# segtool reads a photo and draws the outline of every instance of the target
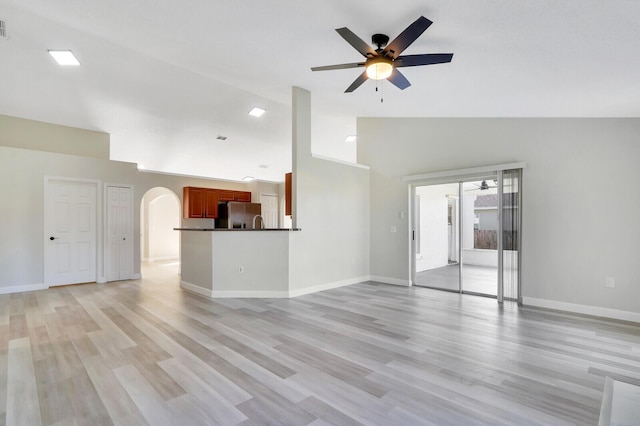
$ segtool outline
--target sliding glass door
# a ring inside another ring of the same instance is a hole
[[[415,229],[413,233],[415,241],[415,278],[413,282],[417,285],[453,291],[460,291],[459,242],[459,183],[450,184],[421,186],[415,188],[414,205]]]
[[[483,179],[463,182],[461,233],[462,237],[461,258],[461,286],[463,292],[496,297],[498,292],[498,189],[497,178],[490,176]]]
[[[412,192],[413,200],[413,281],[415,285],[451,291],[494,297],[499,301],[508,300],[520,301],[519,251],[520,241],[521,169],[513,170],[501,170],[472,177],[461,177],[448,183],[415,185]]]

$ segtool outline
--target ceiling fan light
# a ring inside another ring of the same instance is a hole
[[[380,80],[388,78],[392,74],[393,68],[392,62],[388,59],[383,57],[377,57],[368,61],[366,68],[366,73],[369,79]]]

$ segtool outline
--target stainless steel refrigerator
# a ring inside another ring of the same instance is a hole
[[[216,223],[216,228],[241,229],[259,229],[263,228],[263,220],[261,214],[261,204],[257,203],[233,202],[228,202],[224,203],[220,203],[218,207],[218,219]]]

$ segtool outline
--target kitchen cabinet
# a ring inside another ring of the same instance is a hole
[[[228,190],[218,190],[218,197],[219,201],[223,202],[230,201],[235,201],[235,198],[234,191]]]
[[[236,197],[236,201],[250,203],[251,201],[251,192],[243,191],[237,191]]]
[[[224,202],[230,201],[247,202],[251,202],[251,192],[242,191],[226,190],[217,190],[218,192],[219,201]]]
[[[183,218],[209,218],[218,219],[218,203],[234,201],[251,203],[251,192],[247,191],[224,190],[213,188],[189,187],[183,187]]]
[[[285,178],[285,215],[290,216],[292,215],[292,172],[286,173]]]
[[[218,194],[216,190],[210,189],[205,189],[205,198],[204,202],[205,208],[205,218],[218,218]]]
[[[183,187],[183,218],[218,218],[218,194],[216,189],[193,187]]]
[[[183,218],[204,218],[204,188],[184,187],[183,190]]]

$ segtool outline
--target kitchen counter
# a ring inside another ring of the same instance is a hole
[[[254,229],[248,229],[235,228],[231,229],[227,228],[173,228],[174,230],[179,231],[205,231],[216,232],[223,231],[221,232],[236,231],[291,231],[289,232],[297,231],[301,231],[301,228],[276,228]]]
[[[291,241],[297,237],[299,229],[257,229],[189,228],[173,228],[180,231],[181,247],[181,288],[210,297],[288,297],[290,268],[289,264]]]

